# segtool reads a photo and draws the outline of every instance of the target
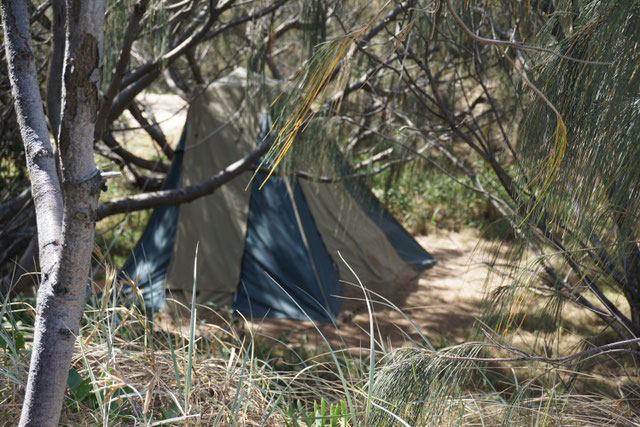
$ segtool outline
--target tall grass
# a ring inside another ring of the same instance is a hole
[[[486,340],[435,349],[425,331],[416,331],[421,338],[400,349],[384,348],[382,337],[374,337],[375,308],[392,309],[411,319],[390,301],[358,284],[363,293],[362,301],[369,314],[369,347],[357,350],[332,345],[325,338],[324,347],[311,349],[262,334],[260,326],[249,328],[231,316],[204,306],[186,308],[171,315],[145,313],[143,307],[115,305],[120,287],[112,282],[99,300],[88,307],[76,343],[76,352],[70,371],[68,396],[62,418],[63,425],[193,425],[284,426],[551,425],[637,425],[636,383],[630,376],[625,377],[623,362],[608,348],[566,361],[556,358],[531,357],[509,346],[498,334],[485,327]],[[26,379],[34,313],[30,300],[4,300],[1,307],[0,348],[0,419],[9,426],[17,422]],[[593,369],[608,362],[610,369]],[[108,272],[105,277],[114,281],[115,274]],[[607,376],[616,368],[616,380]]]

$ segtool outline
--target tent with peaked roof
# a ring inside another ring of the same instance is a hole
[[[259,189],[264,177],[259,173],[248,191],[244,191],[252,175],[248,172],[216,190],[213,194],[184,205],[156,208],[132,255],[123,268],[123,274],[137,281],[147,308],[161,309],[167,295],[183,301],[191,301],[195,247],[198,243],[196,301],[231,307],[249,318],[271,317],[331,321],[338,314],[342,292],[341,278],[352,282],[356,279],[339,257],[344,258],[364,285],[373,290],[388,290],[407,282],[436,261],[398,224],[364,185],[356,180],[322,183],[290,177],[273,176]],[[167,189],[196,184],[247,154],[268,133],[269,124],[265,115],[252,111],[246,104],[246,72],[236,71],[208,88],[191,103],[185,127],[165,185]],[[340,155],[335,155],[334,167],[344,172],[350,167]]]

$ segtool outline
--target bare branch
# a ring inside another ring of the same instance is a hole
[[[231,28],[236,27],[247,22],[249,22],[267,15],[273,12],[288,2],[290,0],[279,0],[267,7],[255,13],[250,15],[246,15],[232,20],[226,24],[207,33],[203,36],[203,40],[209,40],[230,29]]]
[[[7,201],[0,204],[0,224],[1,224],[10,218],[16,215],[19,210],[22,209],[25,204],[28,203],[31,198],[31,194],[30,189],[24,189],[18,196],[13,199]]]
[[[132,46],[138,35],[141,29],[140,21],[141,22],[147,7],[149,0],[139,0],[134,6],[127,25],[119,58],[109,86],[102,100],[100,110],[96,124],[96,139],[100,139],[103,132],[107,117],[114,99],[120,88],[130,60]]]
[[[16,113],[28,161],[27,165],[32,183],[32,194],[37,210],[42,210],[43,214],[37,216],[37,226],[41,231],[39,235],[40,259],[54,260],[59,249],[62,223],[62,194],[57,175],[55,160],[45,119],[31,44],[29,21],[26,2],[4,0],[0,2],[5,38],[5,47]],[[55,263],[45,262],[42,266],[44,272],[48,274]],[[52,251],[54,256],[48,256]]]
[[[143,159],[133,154],[122,147],[115,139],[111,133],[104,133],[102,139],[112,152],[118,155],[122,159],[124,163],[129,163],[148,170],[162,172],[167,172],[170,166],[162,162]]]
[[[47,114],[54,139],[57,141],[60,121],[60,115],[62,92],[62,73],[65,45],[65,35],[64,31],[65,13],[64,0],[53,0],[53,15],[54,19],[53,32],[53,44],[50,56],[46,90]]]
[[[97,218],[101,219],[111,215],[130,212],[163,206],[177,205],[189,202],[212,193],[218,188],[251,168],[258,159],[267,152],[271,145],[270,143],[263,143],[259,147],[252,151],[245,157],[233,163],[204,182],[194,185],[177,189],[167,190],[137,195],[116,199],[100,204],[97,211]]]
[[[134,118],[141,126],[169,159],[172,160],[174,156],[174,151],[169,145],[165,136],[161,129],[155,121],[153,124],[149,122],[140,109],[138,104],[134,101],[129,105],[128,109]]]
[[[183,41],[179,41],[177,46],[161,57],[140,67],[127,77],[123,79],[122,85],[123,89],[114,101],[108,112],[108,123],[117,119],[139,93],[151,84],[155,79],[159,77],[163,69],[170,65],[188,50],[195,46],[206,39],[206,33],[211,27],[219,16],[223,12],[230,7],[233,2],[232,0],[226,2],[220,8],[216,8],[219,0],[209,0],[208,17],[207,21],[196,31]]]
[[[479,43],[504,47],[512,47],[518,49],[534,51],[548,53],[560,57],[560,58],[584,64],[595,65],[611,65],[613,64],[608,62],[590,61],[567,56],[553,50],[541,47],[524,45],[519,43],[485,38],[477,35],[470,29],[466,25],[462,19],[457,14],[454,9],[450,0],[446,0],[447,7],[455,21],[470,37]]]

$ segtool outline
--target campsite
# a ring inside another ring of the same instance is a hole
[[[640,148],[640,9],[634,1],[467,1],[253,0],[249,1],[135,0],[0,0],[0,308],[0,425],[43,426],[398,426],[483,425],[632,426],[640,424],[640,220],[639,170]]]

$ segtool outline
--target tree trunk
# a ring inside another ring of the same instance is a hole
[[[97,201],[100,189],[100,174],[94,165],[92,149],[100,80],[103,32],[104,0],[66,0],[64,25],[66,34],[62,81],[62,99],[57,152],[60,177],[56,170],[56,164],[47,130],[32,51],[27,8],[25,1],[0,0],[9,72],[18,120],[26,151],[37,221],[42,279],[39,291],[32,354],[26,393],[20,425],[57,426],[64,398],[67,376],[75,341],[86,299],[86,291],[94,233]]]
[[[32,186],[32,195],[37,211],[37,226],[40,231],[39,236],[40,259],[43,260],[42,266],[43,278],[48,276],[52,273],[53,260],[57,259],[60,242],[62,219],[62,194],[56,171],[56,166],[43,111],[29,31],[29,15],[24,1],[2,0],[0,9],[5,37],[5,47],[9,73],[17,118],[26,152],[28,170]]]
[[[46,90],[46,95],[47,115],[53,136],[55,141],[58,137],[59,127],[60,123],[61,105],[62,79],[63,62],[65,49],[65,0],[54,0],[52,5],[53,17],[53,28],[52,51],[50,57]]]

